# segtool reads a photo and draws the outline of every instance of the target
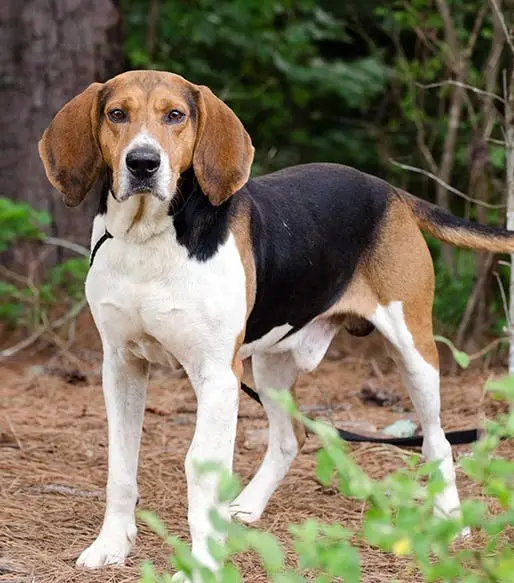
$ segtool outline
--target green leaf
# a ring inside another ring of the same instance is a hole
[[[326,565],[327,570],[330,575],[335,576],[343,577],[345,583],[360,583],[360,569],[359,554],[357,550],[347,543],[333,548],[328,555]]]
[[[283,565],[283,554],[277,539],[269,533],[255,531],[253,530],[248,532],[248,541],[252,547],[260,556],[267,571],[271,573],[279,571]]]
[[[503,170],[505,166],[505,146],[500,145],[496,144],[489,144],[489,159],[491,163],[494,167],[498,169]]]
[[[150,527],[153,531],[155,533],[162,538],[166,538],[168,535],[168,531],[163,521],[154,513],[149,511],[143,510],[138,510],[137,513],[138,517]]]
[[[230,502],[235,499],[241,490],[241,485],[238,476],[231,474],[225,470],[223,470],[220,475],[218,487],[218,498],[220,502]]]
[[[514,401],[514,376],[506,376],[500,379],[491,380],[486,383],[487,390],[495,396],[511,401]]]
[[[183,571],[190,578],[193,572],[200,569],[204,566],[193,556],[190,547],[175,537],[168,537],[167,542],[174,548],[174,554],[170,557],[170,561],[177,571]]]
[[[453,355],[457,363],[462,368],[468,368],[470,363],[470,358],[467,353],[466,353],[462,351],[454,350]]]
[[[335,464],[332,458],[326,450],[327,449],[320,449],[317,454],[316,459],[316,475],[319,481],[325,486],[329,486],[332,480],[333,475],[335,467]]]
[[[442,336],[437,335],[433,337],[435,340],[445,344],[449,347],[457,363],[463,368],[468,368],[470,363],[470,358],[468,354],[464,352],[457,349],[450,340]]]
[[[225,565],[221,570],[219,580],[225,583],[241,583],[241,577],[239,572],[237,568],[233,565]]]
[[[272,576],[273,583],[305,583],[306,580],[297,573],[290,571],[289,572],[276,574]]]
[[[139,583],[158,583],[158,576],[152,564],[147,561],[143,561],[140,566],[141,578]]]

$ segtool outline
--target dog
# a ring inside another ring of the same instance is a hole
[[[108,422],[108,473],[105,516],[98,538],[79,557],[76,564],[91,568],[123,563],[136,538],[135,509],[138,498],[136,475],[150,363],[182,365],[194,389],[198,404],[195,433],[184,463],[188,489],[188,516],[194,557],[212,569],[220,568],[207,547],[209,537],[219,538],[209,519],[210,509],[251,523],[257,520],[303,444],[305,433],[270,397],[270,389],[294,391],[297,375],[319,365],[337,331],[344,326],[351,334],[364,335],[377,328],[394,351],[423,430],[423,453],[427,460],[439,460],[445,487],[436,500],[436,511],[449,517],[460,513],[451,448],[441,427],[438,358],[432,327],[434,284],[433,264],[421,230],[451,245],[493,252],[514,252],[513,233],[464,221],[373,176],[339,164],[310,164],[295,166],[257,178],[249,178],[255,149],[238,116],[206,87],[196,85],[173,73],[131,70],[104,83],[94,83],[58,111],[40,140],[39,151],[50,183],[62,193],[65,205],[77,206],[100,177],[106,182],[92,229],[92,262],[84,290],[103,344],[103,386]],[[217,476],[200,472],[197,463],[212,461],[232,470],[240,385],[243,380],[260,398],[269,419],[269,442],[264,459],[255,476],[230,505],[216,502]]]

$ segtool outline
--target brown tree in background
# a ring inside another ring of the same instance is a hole
[[[0,195],[18,201],[26,201],[38,209],[47,211],[52,217],[50,234],[87,245],[91,227],[91,221],[98,203],[98,186],[80,207],[71,210],[64,207],[57,192],[49,184],[38,155],[37,144],[43,131],[57,111],[69,100],[92,82],[105,80],[123,70],[122,37],[118,0],[0,0]],[[57,248],[51,263],[61,261],[65,250]]]

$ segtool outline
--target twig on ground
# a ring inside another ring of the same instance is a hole
[[[299,409],[302,413],[323,412],[330,412],[338,410],[348,410],[351,406],[345,403],[344,404],[322,405],[304,405],[306,406],[300,405]]]
[[[152,406],[146,406],[145,408],[145,412],[148,412],[156,415],[163,416],[169,416],[173,414],[169,411]]]
[[[8,416],[5,416],[6,421],[19,449],[23,451],[23,447],[21,442],[18,437],[14,428]]]
[[[385,382],[385,378],[384,375],[381,370],[376,359],[372,358],[369,363],[371,367],[373,372],[382,384],[383,383]]]
[[[45,484],[41,485],[34,485],[29,488],[31,491],[35,491],[41,493],[57,493],[57,494],[74,496],[83,497],[100,497],[104,494],[102,490],[83,490],[68,486],[56,484]]]

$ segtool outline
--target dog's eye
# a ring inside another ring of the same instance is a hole
[[[166,114],[165,118],[165,122],[169,124],[175,124],[180,122],[185,118],[185,114],[178,110],[177,109],[173,109]]]
[[[121,123],[126,121],[128,117],[126,112],[121,109],[117,108],[110,110],[107,115],[112,122],[117,123]]]

